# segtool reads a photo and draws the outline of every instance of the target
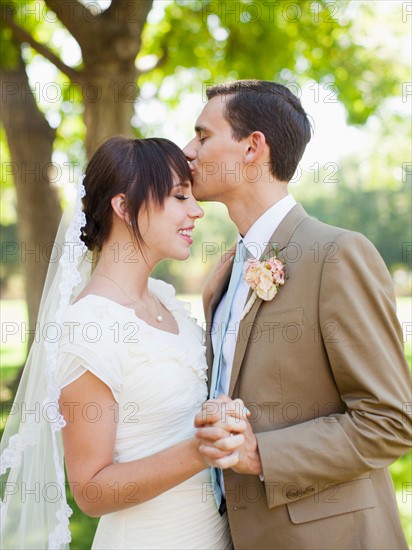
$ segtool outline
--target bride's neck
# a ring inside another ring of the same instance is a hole
[[[151,266],[149,262],[137,248],[132,246],[131,242],[125,243],[117,241],[107,242],[103,247],[92,275],[98,274],[103,275],[112,279],[126,290],[133,289],[139,293],[144,293],[147,288],[149,275],[155,266]]]

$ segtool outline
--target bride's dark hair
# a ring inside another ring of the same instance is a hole
[[[86,217],[86,224],[82,229],[82,239],[90,250],[100,251],[112,228],[112,213],[111,198],[120,193],[124,193],[126,197],[127,210],[135,240],[141,248],[144,243],[137,224],[139,211],[150,201],[162,206],[166,197],[170,195],[174,184],[173,180],[176,175],[179,181],[193,181],[186,158],[180,148],[169,140],[161,138],[138,139],[116,136],[109,139],[97,149],[87,166],[84,182],[86,193],[83,199],[83,207]]]

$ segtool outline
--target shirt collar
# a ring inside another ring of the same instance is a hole
[[[276,203],[266,211],[257,219],[243,238],[243,241],[250,255],[256,259],[259,259],[263,253],[267,243],[268,243],[274,232],[289,212],[297,203],[293,196],[289,194]],[[242,238],[239,234],[238,241]]]

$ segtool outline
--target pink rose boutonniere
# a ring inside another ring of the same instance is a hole
[[[273,257],[260,261],[253,259],[246,260],[243,276],[244,279],[249,285],[253,291],[253,293],[242,312],[241,321],[249,311],[258,297],[265,301],[271,301],[277,293],[280,286],[284,285],[286,277],[286,266],[278,257],[277,249],[275,247],[275,253]]]

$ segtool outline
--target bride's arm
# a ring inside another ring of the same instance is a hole
[[[81,510],[89,516],[96,517],[130,507],[151,499],[179,484],[208,467],[199,451],[199,441],[194,437],[147,457],[124,463],[113,463],[113,455],[117,427],[115,402],[109,387],[88,371],[78,379],[64,388],[61,393],[60,406],[67,423],[62,431],[66,466],[69,483],[74,497]],[[225,457],[221,459],[222,467],[231,467],[237,463],[238,457],[233,451],[243,442],[243,435],[228,438],[231,452],[225,453]],[[234,420],[231,431],[241,433],[244,424]],[[98,412],[97,419],[92,418],[97,408],[90,403],[96,403]]]

